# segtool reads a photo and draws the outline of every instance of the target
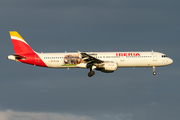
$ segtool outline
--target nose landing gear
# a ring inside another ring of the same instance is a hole
[[[155,66],[152,67],[153,71],[153,75],[154,75],[158,74],[155,72]]]

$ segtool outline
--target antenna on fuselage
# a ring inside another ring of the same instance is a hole
[[[151,55],[153,55],[153,50],[150,51],[152,52]]]

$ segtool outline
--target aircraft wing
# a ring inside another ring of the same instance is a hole
[[[82,59],[88,64],[92,64],[99,63],[105,62],[92,56],[87,54],[88,53],[84,53],[77,51],[82,55]]]

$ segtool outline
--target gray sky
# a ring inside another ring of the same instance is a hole
[[[102,0],[93,0],[89,1],[81,0],[30,0],[26,1],[22,0],[0,0],[0,38],[2,42],[0,45],[1,57],[1,65],[0,69],[1,73],[0,86],[0,120],[58,120],[134,120],[167,120],[179,118],[180,104],[180,80],[180,62],[179,49],[180,29],[180,7],[179,9],[180,1],[176,0],[153,0],[149,1],[139,0]],[[103,52],[112,51],[148,51],[152,50],[165,53],[175,61],[171,66],[156,68],[157,76],[152,76],[152,68],[120,68],[113,73],[107,74],[97,71],[95,76],[90,78],[86,75],[90,70],[82,69],[54,69],[31,66],[26,64],[21,64],[14,61],[6,60],[7,56],[14,53],[12,44],[9,33],[12,30],[18,31],[20,34],[36,52],[75,52],[78,50],[84,52],[98,51]]]

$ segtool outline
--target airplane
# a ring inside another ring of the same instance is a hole
[[[153,71],[153,75],[156,75],[155,68],[161,66],[165,66],[169,65],[173,63],[173,60],[165,55],[165,54],[158,52],[150,51],[144,52],[146,51],[139,52],[141,51],[133,52],[81,52],[79,51],[71,53],[63,52],[65,53],[39,53],[34,51],[28,44],[20,35],[17,31],[9,31],[12,42],[14,48],[15,54],[10,55],[7,57],[8,59],[23,63],[30,64],[36,66],[46,67],[51,68],[78,68],[91,69],[87,76],[91,77],[95,74],[94,70],[100,71],[106,73],[111,73],[117,70],[117,68],[131,67],[135,68],[136,67],[152,67]]]

